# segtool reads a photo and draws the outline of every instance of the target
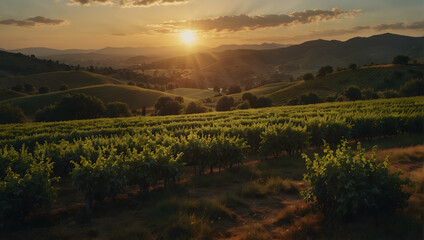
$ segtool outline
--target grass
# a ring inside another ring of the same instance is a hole
[[[268,195],[275,195],[281,193],[287,193],[291,194],[299,192],[296,187],[293,183],[291,179],[283,179],[280,177],[271,177],[266,179],[258,179],[247,184],[241,186],[240,195],[244,197],[253,198],[262,198]]]
[[[9,89],[1,89],[0,87],[0,101],[16,98],[18,97],[22,97],[26,96],[26,94],[19,92],[14,91]]]
[[[13,99],[0,102],[1,103],[11,103],[20,106],[26,115],[32,115],[39,109],[49,105],[60,99],[61,96],[66,94],[83,93],[98,97],[106,103],[116,101],[120,101],[128,104],[131,109],[138,109],[144,106],[149,107],[153,106],[158,98],[162,96],[169,96],[173,98],[177,95],[168,94],[163,92],[141,88],[134,86],[121,85],[105,84],[107,85],[102,85],[79,88],[69,90],[61,92],[56,92]],[[184,99],[188,102],[193,100],[188,98]]]
[[[339,95],[343,93],[344,89],[351,85],[356,85],[361,88],[373,88],[378,90],[383,89],[399,89],[400,86],[412,78],[417,78],[417,72],[422,72],[422,67],[418,66],[397,66],[393,67],[371,68],[363,68],[352,71],[344,71],[331,74],[325,77],[308,81],[304,81],[272,93],[268,95],[272,100],[274,105],[281,105],[285,104],[292,99],[300,99],[301,95],[306,94],[310,92],[314,92],[323,99],[330,96],[334,96],[338,93]]]
[[[184,88],[178,88],[174,89],[165,91],[170,94],[182,96],[188,98],[195,99],[199,99],[211,97],[215,96],[217,93],[213,91],[206,89],[185,88]]]
[[[94,73],[83,71],[61,71],[57,72],[53,72],[36,74],[21,76],[0,78],[0,88],[10,88],[18,84],[23,84],[30,83],[37,89],[42,86],[46,86],[52,91],[58,91],[63,84],[68,85],[70,89],[75,88],[88,87],[86,86],[109,84],[123,84],[125,83],[114,78]]]

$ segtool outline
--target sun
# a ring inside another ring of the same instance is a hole
[[[186,45],[189,46],[193,45],[196,40],[196,33],[194,31],[187,29],[188,30],[181,31],[180,34],[181,41]]]

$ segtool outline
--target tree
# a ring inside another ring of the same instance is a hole
[[[60,87],[60,91],[65,91],[69,89],[69,86],[66,84],[62,84]]]
[[[253,94],[248,92],[249,93],[244,93],[242,96],[242,100],[244,101],[248,101],[250,106],[251,107],[255,108],[257,101],[257,96]]]
[[[312,73],[307,73],[303,75],[303,80],[307,81],[315,79],[314,78],[314,77]]]
[[[404,65],[408,64],[408,63],[410,59],[408,56],[403,55],[399,55],[395,57],[394,56],[392,63],[395,64],[400,64]]]
[[[385,98],[389,99],[390,98],[395,98],[399,97],[399,92],[395,90],[391,89],[388,89],[382,92],[382,93],[384,97]]]
[[[207,112],[207,108],[204,106],[202,102],[196,101],[198,102],[192,102],[188,103],[187,107],[185,112],[188,114],[204,113]]]
[[[175,97],[175,101],[179,102],[180,104],[184,103],[184,98],[180,96],[176,96],[178,97]]]
[[[234,104],[234,99],[232,97],[224,96],[219,99],[216,106],[216,110],[219,111],[230,111]]]
[[[400,89],[400,93],[401,95],[406,97],[415,96],[419,96],[424,95],[424,80],[422,79],[411,79],[403,85]]]
[[[325,75],[329,74],[333,72],[333,67],[332,67],[328,65],[326,66],[324,66],[319,69],[317,76],[320,77],[327,76]]]
[[[28,92],[32,92],[35,88],[32,84],[26,83],[24,86],[25,91]]]
[[[216,84],[213,88],[214,92],[220,93],[220,89],[221,90]]]
[[[116,102],[111,102],[106,105],[106,116],[109,117],[113,118],[120,117],[131,117],[132,115],[132,114],[129,107],[126,103],[115,101]]]
[[[256,103],[255,108],[260,108],[271,107],[272,103],[272,100],[270,98],[264,97],[263,96],[259,98],[258,99]]]
[[[354,85],[352,85],[345,89],[344,94],[349,100],[354,101],[362,99],[362,95],[361,90],[360,88]]]
[[[38,91],[39,93],[40,94],[44,94],[49,92],[49,88],[48,88],[44,86],[40,87]]]
[[[321,103],[322,101],[317,94],[316,94],[312,92],[310,92],[310,93],[306,95],[302,95],[300,99],[300,103],[303,104],[312,104]]]
[[[231,85],[228,90],[229,95],[230,94],[234,94],[242,92],[241,91],[241,87],[237,85]]]
[[[162,115],[160,116],[167,115],[179,115],[182,108],[181,104],[177,101],[173,99],[170,97],[161,97],[159,98],[158,98],[155,104],[155,110],[157,115]]]
[[[173,82],[169,82],[166,86],[166,90],[171,90],[176,88],[176,86]]]
[[[242,102],[236,106],[236,109],[240,109],[242,110],[251,108],[251,106],[248,101],[244,101]]]
[[[105,107],[103,101],[99,98],[81,93],[72,95],[68,94],[61,97],[59,101],[52,105],[46,107],[36,112],[36,121],[60,121],[67,120],[90,119],[99,118],[104,116],[105,112]]]
[[[379,97],[377,93],[375,92],[373,88],[366,88],[368,89],[363,89],[362,92],[362,97],[365,99],[369,100],[374,99],[378,99]]]
[[[22,92],[24,88],[22,84],[18,84],[13,87],[11,89],[15,91]]]
[[[146,108],[144,105],[142,108],[142,113],[141,114],[142,116],[146,116]]]
[[[0,124],[15,123],[22,123],[26,121],[26,118],[21,108],[17,106],[9,104],[3,104],[5,105],[0,105]]]
[[[348,68],[351,70],[353,70],[357,69],[357,65],[354,63],[350,64],[349,64]]]

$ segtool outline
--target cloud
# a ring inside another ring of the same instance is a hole
[[[9,19],[2,20],[1,19],[0,24],[5,25],[10,25],[22,27],[37,27],[45,25],[54,26],[61,25],[67,22],[66,20],[58,19],[52,19],[40,16],[36,16],[38,17],[34,17],[21,20]]]
[[[147,7],[155,5],[172,5],[177,4],[186,3],[190,0],[69,0],[73,3],[78,5],[82,5],[101,4],[111,4],[118,5],[122,7]]]
[[[307,10],[299,12],[293,12],[289,14],[284,14],[278,15],[274,14],[268,15],[261,15],[251,16],[243,14],[232,16],[224,16],[213,18],[184,21],[178,21],[166,22],[160,25],[163,29],[177,29],[190,28],[195,30],[208,31],[214,31],[218,32],[225,31],[233,32],[238,31],[259,29],[300,24],[305,24],[317,22],[341,19],[342,16],[353,16],[359,14],[362,10],[342,10],[334,7],[332,10]]]
[[[373,27],[373,29],[378,30],[376,31],[393,30],[424,30],[424,21],[419,21],[421,22],[407,23],[401,22],[389,24],[380,24]]]

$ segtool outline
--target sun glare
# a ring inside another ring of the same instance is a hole
[[[190,30],[185,30],[181,32],[180,31],[180,36],[181,40],[184,44],[189,46],[193,45],[196,39],[196,33],[194,31]]]

